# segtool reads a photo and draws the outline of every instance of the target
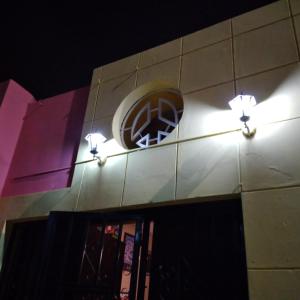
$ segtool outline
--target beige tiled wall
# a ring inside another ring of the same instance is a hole
[[[274,68],[294,62],[298,61],[298,55],[292,23],[290,19],[286,19],[242,34],[235,37],[234,41],[235,53],[235,70],[237,78],[242,77]]]
[[[233,69],[232,48],[232,44],[230,39],[190,52],[184,55],[182,59],[182,72],[180,88],[183,93],[191,92],[233,80]]]
[[[231,38],[231,21],[229,20],[225,20],[227,21],[222,22],[210,27],[188,35],[183,37],[183,52],[185,55],[185,53],[193,51],[222,41]]]
[[[107,117],[112,117],[123,99],[135,88],[136,80],[136,72],[128,74],[110,80],[102,83],[100,86],[98,97],[95,114],[95,120]]]
[[[232,118],[232,114],[230,110],[228,110],[228,103],[223,99],[231,99],[235,96],[234,87],[234,83],[232,80],[231,82],[217,85],[217,86],[187,94],[183,96],[184,104],[184,110],[182,118],[180,122],[179,139],[185,139],[204,136],[230,130],[236,129],[236,121]]]
[[[300,140],[297,135],[300,124],[300,119],[292,119],[294,120],[285,121],[278,123],[266,125],[258,130],[255,140],[245,140],[241,142],[240,152],[241,164],[241,180],[244,191],[250,191],[289,186],[300,186]]]
[[[178,87],[179,82],[180,66],[180,57],[176,57],[171,59],[139,70],[137,76],[137,85],[139,86],[151,81],[158,80],[170,82],[174,87]]]
[[[211,137],[184,142],[179,144],[178,154],[177,193],[177,199],[181,199],[219,195],[240,193],[237,154],[237,135],[235,132]]]
[[[119,207],[121,205],[126,165],[127,163],[127,154],[108,158],[104,166],[100,168],[95,160],[86,164],[80,192],[76,209],[81,211],[84,210],[89,210],[103,208]]]
[[[236,35],[264,26],[289,17],[290,14],[288,1],[284,0],[280,0],[256,10],[246,13],[236,17],[232,21],[233,31],[234,35]]]
[[[177,39],[177,40],[172,41],[163,45],[164,46],[159,46],[145,51],[141,53],[141,58],[139,67],[142,68],[154,65],[163,61],[168,60],[171,58],[177,57],[181,55],[181,48],[182,46],[181,39]]]
[[[251,270],[248,272],[249,284],[249,289],[250,299],[253,300],[298,300],[300,292],[300,271],[295,269],[289,270],[280,269],[275,271],[271,270]]]
[[[146,203],[158,202],[175,199],[176,163],[176,157],[177,145],[169,145],[162,147],[139,151],[128,154],[128,162],[126,175],[123,205],[143,204]]]
[[[299,220],[300,210],[300,203],[299,199],[300,191],[300,186],[293,188],[289,188],[268,190],[253,192],[245,192],[243,195],[243,204],[246,242],[247,248],[247,257],[248,267],[253,270],[275,269],[300,268],[300,224]]]
[[[0,200],[0,222],[8,219],[44,215],[50,210],[90,210],[211,196],[242,194],[250,300],[290,300],[299,298],[300,271],[300,140],[299,136],[300,120],[300,76],[299,53],[300,29],[300,0],[281,0],[176,40],[96,69],[93,74],[89,100],[77,163],[74,180],[71,189],[4,199]],[[129,152],[116,144],[112,134],[112,120],[117,107],[128,94],[136,88],[152,80],[166,81],[179,88],[183,94],[184,110],[182,119],[175,131],[157,148]],[[239,122],[235,120],[228,106],[228,101],[239,92],[250,93],[256,96],[258,101],[255,117],[257,132],[253,139],[246,140],[239,130]],[[99,167],[96,162],[84,162],[91,159],[84,137],[92,128],[100,130],[110,139],[107,143],[109,158],[104,166]]]

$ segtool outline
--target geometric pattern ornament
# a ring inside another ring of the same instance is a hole
[[[151,145],[159,143],[171,133],[178,124],[183,111],[182,107],[183,105],[181,97],[178,94],[171,96],[166,93],[156,97],[152,95],[149,99],[143,99],[142,102],[138,101],[128,112],[122,125],[121,132],[122,142],[129,148],[133,148],[137,146],[143,148],[145,148]],[[179,101],[176,99],[179,98]]]

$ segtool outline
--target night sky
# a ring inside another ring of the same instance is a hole
[[[183,1],[143,1],[135,2],[127,0],[120,3],[115,1],[82,1],[79,5],[74,1],[67,4],[62,3],[58,6],[40,0],[39,3],[11,1],[6,4],[1,4],[0,24],[1,28],[0,57],[0,82],[12,78],[33,94],[37,99],[41,99],[90,84],[93,69],[102,65],[155,46],[208,26],[263,5],[274,2],[274,0],[237,0]]]

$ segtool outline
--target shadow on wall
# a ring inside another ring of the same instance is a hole
[[[209,138],[186,142],[179,144],[177,169],[177,178],[173,175],[166,185],[160,189],[149,202],[155,202],[170,189],[168,186],[175,183],[176,195],[176,200],[198,197],[203,197],[239,193],[239,185],[237,163],[237,144],[236,133],[231,133]]]

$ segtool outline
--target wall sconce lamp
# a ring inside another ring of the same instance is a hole
[[[93,159],[97,158],[98,160],[98,164],[101,165],[105,164],[106,160],[107,160],[107,156],[102,154],[101,156],[99,153],[100,149],[101,151],[101,146],[103,146],[103,144],[107,139],[100,133],[95,133],[89,133],[85,138],[89,145],[90,153],[93,154]]]
[[[256,129],[253,125],[251,121],[251,116],[253,108],[256,104],[256,100],[254,96],[250,95],[244,95],[242,94],[237,96],[229,102],[229,105],[233,111],[237,116],[242,123],[242,124],[241,128],[244,135],[249,138],[254,136]]]

